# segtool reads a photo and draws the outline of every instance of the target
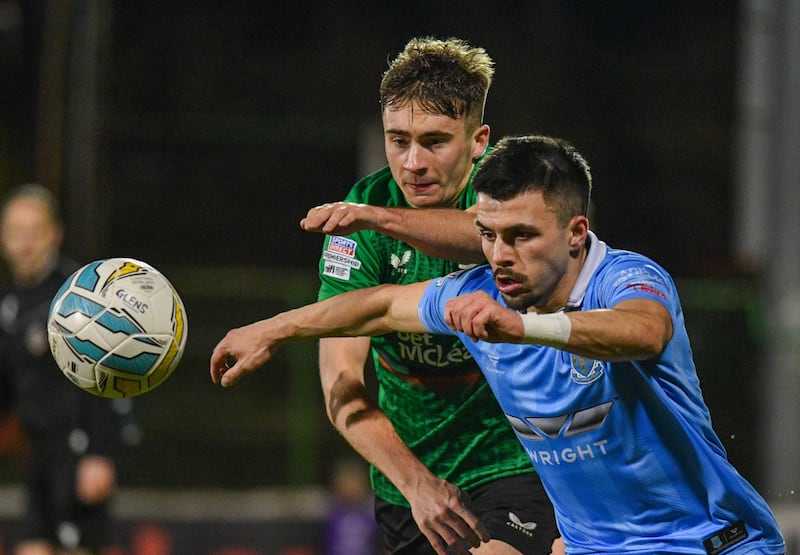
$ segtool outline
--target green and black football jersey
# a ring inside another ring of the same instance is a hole
[[[452,336],[442,336],[425,333],[393,333],[371,339],[372,353],[377,374],[379,405],[391,420],[399,435],[414,453],[433,473],[467,491],[498,478],[533,471],[532,467],[473,359],[459,340]],[[321,281],[320,300],[351,290],[387,283],[407,284],[442,276],[460,269],[460,264],[427,256],[401,241],[373,231],[365,230],[346,236],[326,236],[319,268]],[[344,200],[351,202],[390,207],[409,207],[387,166],[357,182]],[[372,482],[376,495],[393,504],[409,506],[402,495],[377,469],[372,468]],[[475,203],[476,193],[468,186],[458,199],[458,207],[463,210]]]

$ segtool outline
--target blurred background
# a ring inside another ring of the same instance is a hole
[[[59,193],[68,228],[66,252],[81,262],[113,256],[139,257],[161,269],[180,291],[188,312],[189,340],[181,367],[157,390],[134,401],[142,434],[121,462],[119,513],[124,525],[162,523],[151,535],[168,534],[174,553],[202,553],[178,544],[188,536],[211,545],[192,523],[225,522],[254,553],[297,553],[310,548],[333,466],[352,452],[326,420],[317,376],[315,344],[294,345],[237,388],[222,391],[208,377],[208,356],[227,329],[315,299],[321,236],[300,231],[298,222],[313,205],[342,198],[358,177],[384,164],[377,90],[387,64],[413,35],[456,36],[486,49],[497,64],[485,114],[495,140],[506,134],[543,133],[570,139],[591,163],[595,183],[593,228],[609,245],[641,251],[665,265],[677,280],[707,404],[731,460],[773,505],[795,550],[800,528],[800,247],[800,4],[797,0],[611,1],[411,1],[396,3],[255,0],[140,2],[113,0],[0,0],[0,194],[21,182],[38,181]],[[0,523],[14,522],[20,460],[8,448],[0,460]],[[289,534],[281,519],[304,524],[303,532]],[[124,539],[120,548],[134,554],[133,539]]]

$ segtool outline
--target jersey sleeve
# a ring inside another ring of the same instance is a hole
[[[319,264],[319,273],[321,284],[317,300],[322,300],[350,290],[379,285],[381,281],[380,259],[375,243],[369,237],[370,231],[363,231],[346,236],[326,236],[323,243],[322,253]]]
[[[337,236],[325,235],[319,265],[319,273],[321,284],[317,300],[322,300],[350,290],[380,285],[383,281],[383,262],[386,258],[384,237],[373,230],[362,230],[346,236]],[[359,203],[381,206],[394,206],[397,202],[390,199],[391,195],[388,186],[391,174],[388,168],[384,168],[360,180],[353,186],[343,200],[344,202]]]
[[[600,292],[602,306],[611,308],[620,302],[630,299],[648,299],[661,303],[673,315],[678,308],[678,296],[674,282],[667,272],[657,264],[644,257],[636,256],[628,256],[618,260],[605,269]]]
[[[432,280],[421,299],[418,308],[418,315],[420,320],[429,332],[444,335],[457,335],[446,323],[444,318],[446,302],[457,296],[480,290],[480,286],[487,271],[487,266],[481,266],[475,269],[458,271]],[[491,270],[488,271],[491,276]]]

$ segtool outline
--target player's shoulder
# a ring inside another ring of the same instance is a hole
[[[497,289],[492,286],[494,282],[492,268],[487,264],[474,267],[458,270],[437,278],[432,281],[431,286],[435,288],[446,289],[455,289],[460,294],[482,290],[492,293]]]
[[[677,291],[673,278],[664,268],[649,257],[643,254],[631,251],[612,249],[608,249],[607,255],[595,275],[590,289],[610,295],[619,300],[620,296],[642,296],[654,298],[672,306],[677,302]]]
[[[349,202],[354,202],[378,206],[385,206],[389,207],[398,206],[405,206],[405,202],[401,191],[394,179],[388,166],[386,166],[362,178],[354,184],[348,193],[345,200]]]
[[[657,273],[665,277],[669,277],[669,273],[662,266],[647,255],[633,251],[622,249],[617,249],[608,247],[605,257],[599,268],[601,274],[606,274],[606,275],[629,271],[638,268],[637,272],[650,272]]]

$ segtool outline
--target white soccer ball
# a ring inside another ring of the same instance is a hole
[[[79,269],[65,281],[51,303],[47,328],[52,355],[65,376],[81,389],[99,396],[112,398],[131,397],[145,393],[160,385],[175,370],[184,352],[187,335],[187,322],[185,308],[177,291],[159,271],[144,262],[127,258],[111,258],[90,263]]]

